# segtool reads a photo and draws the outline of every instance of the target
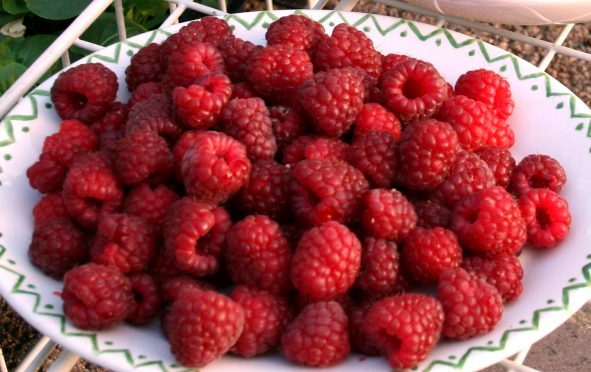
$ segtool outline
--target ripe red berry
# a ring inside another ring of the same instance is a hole
[[[507,254],[501,254],[491,257],[471,256],[464,259],[462,266],[468,273],[484,278],[488,283],[494,286],[502,297],[504,301],[510,301],[516,299],[522,292],[522,285],[523,269],[518,257]]]
[[[546,188],[559,194],[567,179],[564,169],[558,161],[547,155],[541,155],[533,154],[527,156],[520,161],[513,171],[508,189],[518,197],[522,196],[530,189],[542,189]]]
[[[111,153],[115,151],[118,140],[124,135],[128,118],[129,109],[128,105],[119,102],[115,102],[104,116],[98,121],[94,122],[91,126],[91,128],[94,132],[96,134],[99,150]]]
[[[330,159],[337,160],[346,160],[350,148],[348,144],[338,139],[320,137],[302,136],[293,141],[293,142],[284,148],[283,155],[283,161],[286,165],[295,164],[301,160],[307,159],[312,160]]]
[[[48,154],[41,154],[38,161],[36,162],[28,168],[26,173],[30,186],[42,193],[48,193],[61,190],[64,179],[68,170],[67,167],[54,160]]]
[[[177,194],[165,185],[160,185],[153,187],[144,183],[136,186],[128,192],[124,204],[124,212],[129,215],[134,215],[142,218],[154,227],[160,229],[161,225],[170,206],[179,198]]]
[[[165,140],[154,132],[134,130],[119,140],[116,151],[116,167],[118,179],[124,184],[129,185],[134,185],[141,182],[154,183],[159,183],[167,180],[172,173],[173,169],[173,157]]]
[[[225,67],[222,55],[212,44],[204,42],[195,42],[178,49],[171,53],[168,66],[163,81],[164,89],[171,90],[176,87],[187,87],[192,84],[197,80],[209,74],[221,74],[225,73]]]
[[[126,321],[135,324],[145,324],[154,318],[160,310],[161,302],[160,290],[157,284],[149,274],[142,272],[133,272],[128,277],[132,286],[133,298],[130,311],[126,318]]]
[[[294,108],[286,106],[273,106],[269,108],[274,134],[276,138],[277,144],[280,149],[288,145],[298,138],[304,135],[307,129],[307,123],[300,112]]]
[[[53,218],[69,217],[63,199],[61,192],[54,192],[56,193],[47,194],[42,197],[33,209],[34,225],[36,227]]]
[[[160,288],[163,300],[171,304],[183,291],[188,290],[192,290],[196,289],[201,290],[214,290],[214,288],[208,283],[195,279],[187,275],[181,275],[177,276],[173,276],[165,279],[160,282]]]
[[[42,152],[57,162],[68,167],[80,156],[85,153],[95,150],[97,146],[97,140],[96,136],[90,127],[77,120],[64,120],[60,125],[60,131],[45,138],[43,145]]]
[[[354,135],[355,139],[363,133],[371,131],[387,132],[390,133],[395,140],[399,140],[401,135],[401,126],[399,121],[394,114],[388,111],[382,105],[375,103],[366,103],[362,108],[355,120]]]
[[[372,344],[363,326],[366,317],[373,303],[369,302],[365,302],[352,308],[347,311],[347,315],[349,320],[349,335],[351,346],[354,350],[366,355],[373,356],[379,356],[381,353],[377,346]]]
[[[159,94],[163,93],[162,85],[158,82],[147,82],[141,84],[133,91],[130,99],[128,102],[129,108],[133,107],[137,104],[149,98],[153,95]]]
[[[153,132],[171,141],[175,141],[181,134],[183,129],[173,118],[170,100],[166,94],[154,94],[141,102],[137,103],[134,107],[130,109],[125,132],[129,133],[134,131],[149,132]]]
[[[363,172],[373,186],[384,188],[391,188],[396,180],[397,170],[397,141],[387,132],[370,131],[361,133],[356,135],[348,153],[347,161],[352,165]]]
[[[492,71],[483,69],[480,69],[467,72],[461,76],[456,83],[455,88],[456,94],[463,95],[475,100],[482,102],[492,109],[500,119],[505,120],[510,116],[513,111],[514,105],[512,98],[509,84],[504,78]]]
[[[497,117],[493,121],[493,122],[489,129],[488,137],[485,145],[490,147],[494,147],[502,149],[509,149],[514,145],[515,141],[515,136],[514,132],[508,123]]]
[[[417,217],[417,226],[427,228],[431,228],[439,226],[446,228],[448,227],[451,214],[450,209],[446,206],[444,202],[434,197],[430,197],[425,199],[418,199],[412,201]]]
[[[142,84],[150,82],[157,82],[161,80],[164,70],[160,62],[160,44],[152,43],[141,48],[132,57],[129,66],[125,69],[126,81],[128,90],[133,92]]]
[[[395,292],[397,279],[399,270],[399,258],[396,243],[382,239],[368,238],[364,239],[362,252],[360,273],[356,280],[356,286],[363,291],[365,296],[374,299],[382,298]]]
[[[244,72],[247,66],[249,61],[262,47],[237,37],[233,37],[225,40],[217,45],[219,51],[223,58],[228,76],[234,81],[242,81],[247,79]]]
[[[382,57],[382,75],[389,71],[390,70],[395,66],[401,62],[407,61],[408,60],[412,58],[408,56],[391,53]]]
[[[325,38],[324,28],[321,23],[314,21],[306,16],[293,14],[281,18],[271,23],[265,35],[268,45],[273,45],[277,44],[288,45],[306,51],[312,56],[315,52],[319,42]]]
[[[411,203],[397,190],[374,189],[363,195],[363,209],[360,217],[364,231],[368,236],[372,236],[376,238],[396,241],[400,241],[404,240],[409,232],[416,227],[417,220],[417,216]]]
[[[509,184],[512,173],[516,163],[512,155],[508,150],[492,147],[485,147],[475,152],[481,159],[485,161],[495,176],[496,184],[506,188]]]

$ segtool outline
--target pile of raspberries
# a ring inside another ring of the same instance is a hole
[[[532,249],[552,249],[568,235],[571,219],[567,202],[559,195],[567,179],[561,165],[548,155],[530,154],[517,164],[508,149],[514,144],[514,133],[507,120],[515,107],[508,82],[489,70],[468,71],[450,86],[431,63],[403,55],[382,55],[364,33],[342,23],[328,36],[320,23],[295,14],[273,22],[266,32],[267,46],[262,47],[236,37],[224,19],[209,17],[190,23],[161,44],[149,44],[135,54],[125,72],[131,97],[127,103],[115,102],[118,85],[117,75],[101,64],[85,63],[60,74],[51,91],[51,100],[63,121],[58,132],[46,138],[39,159],[26,171],[32,187],[45,194],[33,210],[35,228],[29,250],[30,261],[48,275],[63,281],[63,312],[80,329],[101,330],[126,322],[139,325],[159,319],[174,356],[186,367],[203,367],[228,352],[248,359],[277,349],[294,364],[319,367],[339,364],[354,350],[369,355],[383,355],[393,368],[411,368],[426,358],[439,339],[463,340],[490,332],[502,317],[505,302],[514,301],[522,292],[523,269],[518,258],[527,241]]]

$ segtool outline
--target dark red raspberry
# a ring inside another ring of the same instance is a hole
[[[412,123],[403,133],[399,145],[399,168],[401,183],[410,188],[424,190],[432,189],[440,184],[446,177],[455,159],[459,146],[457,134],[449,124],[429,119],[424,121]]]
[[[361,289],[366,297],[375,298],[381,298],[394,293],[399,269],[399,257],[396,244],[393,242],[380,239],[370,238],[366,238],[363,243],[362,257],[360,273],[356,281],[356,287]]]
[[[384,74],[400,63],[408,60],[412,58],[406,55],[401,55],[392,53],[386,55],[382,57],[381,61],[382,63],[381,67],[381,71],[382,75]]]
[[[486,162],[490,169],[493,173],[496,181],[496,184],[503,187],[508,187],[512,173],[516,163],[512,155],[508,150],[492,147],[485,147],[475,152],[479,157]]]
[[[268,45],[282,44],[291,46],[295,48],[307,51],[312,56],[315,52],[319,42],[325,37],[325,33],[324,28],[321,23],[315,21],[303,15],[292,14],[281,18],[271,23],[265,35]]]
[[[305,225],[316,226],[331,220],[346,223],[352,220],[357,214],[361,198],[369,188],[368,183],[359,170],[342,161],[330,160],[302,160],[296,164],[292,172],[293,180],[290,187],[292,208],[299,221]]]
[[[165,279],[161,282],[160,291],[161,289],[162,299],[167,302],[173,302],[183,291],[188,290],[192,290],[196,289],[201,290],[214,290],[212,286],[207,283],[194,279],[187,275],[182,275],[180,276],[176,276]]]
[[[157,82],[147,82],[141,84],[134,90],[128,103],[129,107],[130,108],[154,95],[163,93],[163,89],[161,84]]]
[[[222,133],[209,131],[211,132],[202,132],[195,136],[192,148],[187,151],[183,157],[181,167],[183,181],[188,193],[200,199],[217,203],[224,202],[235,193],[247,182],[252,165],[248,159],[245,147],[239,142]]]
[[[133,299],[131,283],[127,277],[115,268],[100,265],[93,263],[89,263],[70,270],[64,277],[64,286],[62,291],[63,307],[64,313],[73,324],[80,329],[97,330],[112,328],[123,322],[131,310]]]
[[[285,293],[291,288],[289,273],[291,261],[291,252],[287,241],[283,235],[279,225],[267,216],[261,215],[257,216],[249,216],[234,225],[230,230],[227,237],[227,248],[226,252],[227,270],[235,283],[246,285],[275,293]]]
[[[418,218],[417,222],[417,226],[428,228],[440,226],[445,228],[448,227],[451,213],[450,209],[445,204],[445,203],[437,198],[431,197],[424,199],[418,199],[413,201],[413,205]]]
[[[363,172],[373,186],[384,188],[391,188],[396,180],[397,168],[397,141],[387,132],[370,131],[356,135],[349,151],[347,161],[352,165]]]
[[[364,231],[368,235],[377,238],[398,241],[404,240],[408,233],[415,228],[417,221],[417,217],[412,204],[398,191],[394,189],[389,190],[383,189],[374,189],[363,195],[363,210],[360,216]]]
[[[400,139],[401,133],[401,128],[400,123],[394,114],[390,113],[382,106],[376,103],[369,103],[364,105],[355,120],[354,137],[356,138],[363,133],[370,131],[389,132],[395,140]]]
[[[460,201],[452,211],[451,222],[451,228],[457,235],[462,247],[474,253],[491,256],[501,253],[516,254],[525,243],[527,236],[525,223],[516,200],[504,189],[499,186],[494,186],[473,194]]]
[[[156,316],[160,310],[161,300],[160,291],[158,285],[149,274],[142,272],[135,272],[128,276],[132,286],[133,298],[130,311],[126,318],[126,321],[135,324],[144,324],[148,322]]]
[[[440,337],[444,319],[444,314],[441,304],[434,298],[419,293],[412,293],[385,298],[373,304],[369,310],[363,323],[364,330],[370,343],[376,346],[387,359],[392,368],[410,368],[415,366],[426,358],[431,349],[435,346]]]
[[[334,299],[338,296],[344,294],[353,284],[359,271],[361,260],[361,244],[355,234],[346,227],[334,221],[330,221],[305,232],[298,243],[297,248],[293,256],[291,270],[291,278],[293,284],[300,294],[313,301],[324,301]]]
[[[365,355],[374,356],[378,356],[381,354],[376,345],[372,345],[363,326],[363,323],[372,304],[368,302],[360,305],[357,305],[351,308],[347,313],[349,321],[349,335],[351,346],[353,349]]]
[[[262,160],[253,164],[249,180],[241,190],[239,195],[240,205],[247,213],[254,214],[262,214],[277,219],[282,219],[290,215],[290,193],[289,189],[291,180],[291,170],[287,167],[272,160]]]
[[[143,183],[136,186],[130,190],[126,197],[124,204],[124,213],[140,217],[153,226],[159,229],[170,206],[179,198],[176,193],[164,185],[160,185],[153,187],[148,184]]]
[[[499,148],[502,149],[508,149],[514,145],[515,141],[515,136],[514,132],[508,124],[504,121],[498,118],[496,118],[493,123],[489,129],[488,137],[486,142],[486,146]]]
[[[467,257],[463,261],[462,266],[468,273],[482,277],[490,284],[494,286],[502,297],[504,301],[510,301],[516,299],[522,292],[522,287],[523,269],[517,256],[506,254],[500,254],[489,258],[477,256]]]
[[[189,130],[184,132],[176,142],[172,150],[174,161],[175,175],[179,181],[182,181],[181,166],[182,160],[184,156],[188,151],[194,147],[194,141],[202,131],[194,130]]]
[[[465,151],[474,151],[483,147],[487,140],[490,128],[493,122],[493,113],[484,103],[474,100],[462,95],[456,95],[444,101],[435,116],[438,120],[449,123],[457,133],[460,144]]]
[[[268,292],[240,285],[234,288],[230,295],[231,298],[243,308],[245,316],[244,328],[237,342],[231,350],[235,354],[248,358],[262,354],[274,349],[279,345],[282,334],[285,328],[291,320],[293,316],[287,301],[283,298]]]
[[[240,337],[244,327],[244,311],[240,305],[223,295],[212,291],[196,290],[184,290],[173,302],[164,318],[164,327],[170,343],[172,352],[178,361],[183,365],[190,368],[200,368],[217,359],[230,350]]]
[[[532,188],[519,198],[519,207],[527,227],[527,238],[529,243],[536,248],[552,248],[565,239],[569,232],[571,221],[571,216],[567,201],[549,189],[538,189]]]
[[[462,250],[455,235],[452,231],[439,227],[428,229],[418,227],[410,232],[404,242],[402,252],[402,261],[406,270],[416,282],[427,284],[437,284],[440,275],[444,270],[460,266],[462,259]]]
[[[203,42],[194,42],[179,49],[173,52],[170,57],[168,66],[163,81],[164,89],[171,90],[176,87],[187,87],[195,83],[195,81],[209,74],[225,74],[225,67],[223,58],[219,51],[211,44]]]
[[[357,68],[366,72],[376,82],[380,74],[381,64],[381,56],[374,48],[373,43],[363,32],[345,23],[341,23],[334,28],[330,37],[324,38],[318,45],[314,58],[314,62],[315,68],[319,71],[348,67]]]
[[[313,78],[302,84],[298,89],[298,101],[303,109],[313,122],[315,130],[331,137],[340,137],[348,130],[363,107],[364,91],[363,79],[349,69],[335,69],[315,74]]]
[[[233,31],[225,20],[221,18],[213,16],[206,16],[197,21],[191,22],[182,28],[178,33],[185,35],[191,35],[194,40],[208,42],[215,45],[233,37]]]
[[[60,280],[67,271],[86,260],[88,252],[84,234],[66,217],[54,217],[43,222],[35,226],[31,243],[29,247],[28,254],[32,263],[39,268],[46,274],[56,279]]]
[[[44,195],[35,206],[32,211],[34,218],[34,226],[36,227],[51,219],[56,218],[65,217],[69,217],[63,199],[61,192],[55,192],[50,194]]]
[[[241,81],[247,78],[244,73],[249,61],[257,52],[261,47],[250,42],[237,37],[229,38],[217,45],[219,51],[223,58],[228,76],[234,81]]]
[[[132,57],[129,65],[125,71],[127,86],[129,90],[133,92],[142,84],[150,82],[158,82],[161,80],[164,70],[160,63],[160,52],[161,46],[155,43],[151,43],[141,48]]]
[[[487,333],[493,329],[500,320],[504,310],[501,296],[495,287],[487,282],[484,278],[472,275],[461,268],[447,269],[441,274],[437,290],[437,298],[441,301],[445,314],[445,319],[442,333],[446,338],[461,340]]]
[[[514,169],[510,180],[509,190],[519,198],[531,189],[541,189],[546,188],[559,194],[567,180],[565,172],[563,168],[559,162],[553,158],[547,155],[531,154],[522,159]]]
[[[463,95],[478,101],[482,102],[492,109],[500,119],[505,120],[510,116],[513,111],[514,105],[511,95],[510,86],[506,79],[492,71],[483,69],[480,69],[467,72],[461,76],[456,83],[455,88],[456,94]]]
[[[149,132],[153,132],[172,141],[176,140],[180,135],[183,130],[180,125],[175,122],[172,115],[171,103],[167,96],[163,94],[154,94],[145,100],[137,104],[130,110],[126,130],[127,134],[134,131]]]
[[[282,353],[289,360],[297,364],[314,367],[325,367],[338,364],[346,358],[350,351],[347,316],[341,306],[335,301],[313,303],[306,306],[298,316],[287,327],[281,338]]]
[[[75,159],[81,155],[97,148],[97,140],[96,136],[90,127],[77,120],[66,120],[61,123],[59,132],[45,138],[43,145],[42,152],[46,154],[54,160],[63,165],[70,166]]]
[[[100,218],[90,252],[92,261],[99,264],[114,267],[124,273],[138,271],[145,269],[150,261],[155,252],[157,243],[155,234],[151,226],[143,219],[139,217],[123,214],[110,214]]]
[[[232,92],[231,99],[240,98],[240,99],[253,98],[257,97],[257,95],[253,88],[246,82],[239,82],[241,83],[236,83],[232,84]]]
[[[249,158],[253,161],[259,160],[272,159],[277,151],[277,145],[273,130],[269,112],[263,100],[259,98],[251,98],[247,99],[234,99],[229,102],[222,111],[221,120],[221,131],[243,143],[247,150]]]
[[[298,138],[289,145],[284,148],[283,155],[283,162],[288,165],[292,165],[295,164],[301,160],[320,160],[324,159],[341,160],[346,160],[349,149],[349,145],[341,140],[331,138],[321,137],[302,136]]]
[[[48,193],[61,190],[64,179],[68,170],[66,166],[59,163],[46,154],[41,154],[38,161],[37,161],[28,168],[26,173],[31,187],[42,193]]]
[[[410,58],[408,61],[400,62],[383,75],[381,81],[381,87],[385,102],[385,106],[390,110],[403,122],[409,122],[431,116],[438,109],[441,104],[447,97],[447,89],[446,82],[436,69],[429,63]]]
[[[94,122],[91,126],[91,128],[97,136],[98,144],[98,148],[108,153],[112,153],[115,151],[117,142],[124,134],[128,117],[128,105],[119,102],[115,102],[107,113],[98,121]]]
[[[115,99],[118,88],[117,76],[110,69],[99,63],[87,63],[69,69],[59,75],[51,89],[51,99],[59,116],[63,119],[74,119],[89,123],[93,122],[101,118]]]
[[[158,283],[162,284],[165,280],[176,277],[181,276],[186,276],[186,273],[176,268],[175,263],[175,256],[169,255],[165,248],[157,252],[154,257],[149,267],[148,272]]]
[[[304,135],[307,129],[307,123],[299,112],[293,108],[285,106],[273,106],[269,108],[272,126],[273,126],[273,131],[279,148],[286,146],[298,138]]]
[[[227,245],[227,235],[232,225],[232,221],[229,213],[223,207],[217,207],[212,210],[214,217],[214,224],[208,234],[199,240],[200,247],[205,254],[213,255],[219,261],[224,257]]]
[[[132,185],[142,182],[157,183],[168,179],[172,172],[173,168],[173,157],[165,140],[154,132],[135,130],[125,135],[118,143],[116,151],[116,167],[118,178],[123,184]]]
[[[63,199],[69,214],[76,222],[85,227],[96,227],[101,216],[118,211],[123,201],[123,192],[115,175],[107,155],[103,153],[89,153],[78,159],[71,167],[64,182],[63,191]]]

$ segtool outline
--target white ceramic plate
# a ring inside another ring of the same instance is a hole
[[[546,153],[558,159],[563,165],[569,178],[562,194],[570,203],[573,220],[571,234],[557,250],[541,253],[528,250],[520,257],[525,267],[524,293],[518,300],[508,306],[501,322],[492,333],[463,342],[441,342],[417,369],[424,370],[480,369],[506,358],[549,333],[561,324],[591,297],[591,228],[591,199],[587,195],[591,182],[590,148],[591,112],[585,105],[562,85],[532,65],[504,51],[467,36],[421,24],[384,16],[326,11],[304,11],[306,15],[321,22],[329,33],[336,24],[347,22],[366,32],[374,41],[377,49],[384,53],[392,52],[408,54],[432,62],[449,82],[454,83],[463,72],[479,68],[488,68],[505,76],[511,84],[516,106],[510,121],[518,139],[512,151],[518,160],[530,153]],[[145,329],[124,325],[114,330],[97,333],[78,330],[64,318],[59,294],[61,283],[48,278],[30,264],[27,255],[33,225],[31,211],[39,196],[28,184],[24,171],[37,159],[45,136],[57,132],[60,121],[50,102],[49,91],[56,77],[52,77],[38,87],[13,109],[0,125],[0,291],[9,303],[33,326],[67,348],[98,364],[117,371],[130,370],[179,370],[156,321]],[[164,40],[168,32],[157,30],[109,47],[79,62],[102,62],[117,73],[121,84],[117,99],[128,100],[124,81],[124,70],[134,52],[147,43]],[[279,11],[231,15],[227,18],[236,35],[262,45],[265,31],[272,20],[293,11]],[[235,370],[252,371],[299,370],[297,366],[292,365],[276,355],[248,360],[232,357],[224,357],[208,366],[207,371]],[[361,369],[389,370],[384,358],[364,358],[353,354],[347,361],[333,369],[352,371]],[[180,25],[167,30],[175,31]]]

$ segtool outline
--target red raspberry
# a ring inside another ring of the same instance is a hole
[[[82,121],[86,123],[90,123],[101,118],[115,99],[118,88],[117,76],[111,70],[99,63],[87,63],[69,69],[59,75],[51,89],[51,99],[59,116],[63,119],[74,119]]]
[[[223,258],[226,250],[227,242],[227,235],[232,225],[232,221],[229,213],[223,207],[217,207],[212,210],[215,222],[213,226],[206,236],[200,239],[199,243],[202,250],[205,254],[213,255],[219,261]]]
[[[108,153],[112,153],[116,150],[117,141],[124,135],[128,116],[128,105],[119,102],[115,102],[110,109],[99,121],[95,122],[91,125],[91,128],[97,136],[98,148],[107,152]]]
[[[133,324],[145,324],[155,317],[159,313],[161,302],[161,298],[158,286],[154,280],[149,274],[142,272],[135,272],[128,276],[132,286],[133,298],[130,311],[126,318],[127,321]]]
[[[230,98],[231,94],[231,83],[228,77],[222,74],[215,74],[206,76],[197,80],[195,84],[190,85],[186,88],[182,87],[176,87],[172,94],[175,114],[186,125],[196,129],[207,129],[215,125],[224,107]]]
[[[282,44],[306,51],[312,56],[315,52],[319,42],[325,37],[325,33],[324,28],[321,23],[315,21],[303,15],[297,15],[293,14],[281,18],[271,23],[265,35],[268,45]]]
[[[395,54],[391,53],[386,55],[382,57],[381,62],[382,63],[381,67],[381,71],[382,75],[383,75],[394,67],[398,64],[402,62],[404,62],[412,58],[410,56],[404,55]]]
[[[451,228],[457,235],[463,247],[475,253],[491,256],[501,253],[515,254],[521,249],[527,238],[525,223],[516,200],[500,186],[494,186],[470,195],[458,203],[452,213]]]
[[[440,337],[444,319],[444,314],[441,304],[434,298],[422,294],[413,293],[385,298],[373,304],[369,310],[363,323],[364,330],[370,343],[376,346],[387,359],[392,368],[410,368],[415,366],[426,358],[431,349],[435,346]]]
[[[182,160],[184,156],[188,151],[194,147],[194,141],[202,131],[196,130],[188,130],[183,133],[173,146],[172,151],[173,156],[174,160],[175,174],[178,180],[182,181],[181,166]]]
[[[126,130],[127,134],[134,131],[149,132],[153,132],[172,141],[176,140],[181,134],[183,129],[173,119],[170,101],[166,95],[162,94],[154,94],[145,100],[137,104],[130,110]]]
[[[69,217],[62,196],[61,192],[55,192],[50,194],[44,195],[35,206],[32,211],[34,218],[34,226],[36,227],[51,219],[56,218],[65,217]]]
[[[316,226],[331,220],[346,223],[352,220],[357,213],[361,197],[369,188],[368,183],[359,170],[342,161],[328,160],[302,160],[296,164],[292,172],[293,180],[290,187],[292,207],[296,217],[305,225]]]
[[[493,329],[500,320],[503,314],[503,308],[502,297],[494,286],[487,283],[485,279],[470,274],[461,268],[447,269],[441,274],[437,290],[437,296],[443,306],[445,317],[442,333],[446,338],[461,340],[487,333]]]
[[[97,139],[93,131],[85,124],[77,120],[66,120],[61,123],[59,132],[45,138],[43,145],[42,152],[46,154],[54,160],[63,165],[70,166],[75,159],[84,153],[89,152],[95,149],[97,145]]]
[[[376,345],[372,345],[368,338],[367,334],[364,329],[363,323],[372,304],[370,303],[363,303],[363,304],[355,306],[347,312],[349,323],[349,336],[351,345],[353,349],[365,355],[374,356],[378,356],[381,354]]]
[[[382,239],[366,238],[363,243],[362,257],[360,273],[356,281],[356,287],[360,288],[367,297],[376,298],[380,298],[394,293],[399,269],[399,257],[396,244]]]
[[[451,212],[443,201],[438,200],[437,198],[432,197],[425,199],[414,200],[413,203],[414,208],[417,215],[417,226],[427,228],[431,228],[439,226],[446,228],[449,224]]]
[[[213,16],[207,16],[195,21],[191,22],[182,28],[178,33],[185,35],[191,35],[194,40],[208,42],[215,45],[233,37],[233,31],[225,20],[221,18]]]
[[[172,52],[163,82],[164,88],[170,90],[176,87],[187,87],[195,83],[195,81],[209,74],[221,74],[225,73],[225,67],[223,58],[219,51],[211,44],[203,42],[194,42],[177,50]]]
[[[399,155],[398,162],[401,181],[406,186],[413,189],[426,190],[436,187],[445,179],[454,161],[459,148],[457,134],[449,124],[429,119],[424,121],[411,124],[403,133],[399,145]]]
[[[474,100],[462,95],[457,95],[445,100],[439,109],[435,116],[438,120],[449,123],[457,133],[460,144],[465,151],[474,151],[483,147],[487,140],[490,128],[493,122],[493,113],[484,103]]]
[[[185,275],[181,275],[168,278],[163,280],[160,287],[163,300],[170,303],[174,301],[183,291],[188,290],[192,290],[196,289],[201,290],[214,290],[212,286],[207,283],[194,279],[189,276]]]
[[[436,69],[429,63],[410,58],[408,61],[400,62],[383,75],[380,83],[385,102],[385,106],[395,114],[398,118],[404,122],[409,122],[431,116],[438,109],[441,104],[447,97],[447,89],[446,82]]]
[[[91,247],[91,258],[93,262],[104,265],[114,267],[124,273],[143,270],[147,266],[155,252],[156,246],[156,237],[150,225],[143,219],[139,217],[123,214],[110,214],[100,218],[97,228],[97,232]]]
[[[140,217],[155,228],[160,228],[161,225],[170,206],[179,198],[176,193],[163,184],[152,188],[149,184],[142,183],[130,190],[126,197],[124,204],[124,213]]]
[[[278,147],[283,147],[288,145],[298,138],[304,135],[307,130],[307,123],[299,112],[293,108],[285,106],[273,106],[269,108],[271,120]]]
[[[230,351],[243,357],[250,358],[265,353],[270,350],[274,349],[279,345],[281,336],[285,328],[293,317],[289,305],[285,299],[269,292],[264,291],[240,285],[234,288],[229,296],[244,309],[245,319],[244,328],[237,342]]]
[[[130,185],[137,184],[141,182],[151,182],[158,183],[168,179],[173,169],[173,157],[165,140],[153,132],[135,130],[125,135],[118,143],[116,151],[116,167],[118,178],[123,184]]]
[[[477,256],[467,257],[463,261],[462,266],[468,273],[482,277],[490,284],[494,286],[502,297],[504,301],[510,301],[516,299],[522,292],[522,287],[523,269],[519,260],[516,256],[507,254],[500,254],[489,258]]]
[[[236,83],[232,84],[232,92],[231,99],[240,98],[240,99],[253,98],[257,97],[257,95],[253,88],[246,82],[239,82],[241,83]]]
[[[35,226],[31,243],[29,247],[28,255],[32,263],[39,268],[46,274],[56,279],[60,280],[67,271],[86,260],[88,252],[84,234],[76,227],[71,222],[67,217],[56,217],[47,220]]]
[[[46,154],[41,154],[38,161],[36,162],[28,168],[26,173],[31,187],[42,193],[48,193],[58,191],[60,190],[68,170],[66,166],[59,163]]]
[[[511,95],[509,83],[501,76],[492,71],[483,69],[479,69],[468,72],[460,76],[455,86],[455,90],[456,94],[463,95],[478,101],[482,102],[492,109],[500,119],[505,120],[510,116],[513,111],[514,105]]]
[[[300,294],[313,301],[324,301],[333,299],[345,293],[353,284],[359,271],[361,260],[361,244],[355,234],[350,231],[347,227],[334,221],[330,221],[305,232],[299,241],[292,260],[291,273],[292,282]]]
[[[512,155],[508,150],[491,147],[485,147],[480,150],[476,151],[476,153],[481,159],[485,161],[494,175],[497,185],[501,186],[506,188],[509,184],[512,173],[516,163]]]
[[[527,228],[527,234],[528,242],[537,248],[552,248],[565,239],[569,232],[571,221],[571,216],[567,201],[551,190],[547,189],[531,189],[519,198],[519,207],[525,221]]]
[[[318,71],[330,70],[331,69],[352,67],[365,71],[376,82],[380,74],[381,62],[381,55],[374,49],[373,42],[364,33],[349,25],[342,23],[334,28],[330,37],[327,37],[320,41],[314,56],[314,65]]]
[[[234,81],[241,81],[246,79],[245,70],[249,61],[262,47],[237,37],[233,37],[225,40],[217,45],[218,49],[224,60],[226,69],[230,78]]]
[[[212,291],[192,290],[184,290],[173,302],[164,319],[164,327],[167,331],[172,353],[181,364],[190,368],[200,368],[219,358],[235,344],[243,331],[245,318],[244,311],[240,305],[223,295]]]
[[[221,131],[243,143],[247,150],[249,158],[253,161],[259,160],[272,159],[277,151],[277,145],[272,126],[269,112],[263,100],[259,98],[251,98],[247,99],[234,99],[229,102],[222,111],[221,120]]]
[[[341,140],[331,138],[321,137],[302,136],[293,141],[293,142],[284,148],[283,155],[283,162],[288,165],[293,165],[300,161],[305,159],[312,160],[332,159],[333,160],[345,160],[349,151],[349,145]]]
[[[354,135],[355,138],[366,132],[370,131],[389,132],[395,140],[399,140],[401,135],[401,128],[400,123],[394,114],[391,113],[378,103],[369,103],[364,105],[355,120]]]
[[[559,194],[567,180],[565,172],[563,168],[559,162],[553,158],[547,155],[540,155],[534,154],[524,157],[514,169],[510,179],[509,190],[519,198],[531,189],[541,189],[546,188]]]
[[[133,92],[142,84],[150,82],[157,82],[161,80],[164,70],[160,63],[160,58],[161,46],[155,43],[151,43],[141,48],[132,57],[129,66],[125,69],[126,80],[125,78],[129,91]]]
[[[222,133],[212,131],[199,133],[194,139],[194,146],[186,152],[182,159],[181,166],[183,181],[188,193],[200,199],[217,203],[224,202],[235,193],[247,182],[251,168],[251,164],[247,157],[246,149],[241,143]]]
[[[363,195],[363,211],[360,216],[363,227],[365,233],[376,238],[398,241],[404,240],[409,232],[415,228],[417,221],[417,216],[411,203],[397,190],[374,189]]]
[[[137,87],[132,93],[130,100],[128,102],[129,108],[133,107],[137,104],[151,97],[152,95],[161,94],[163,93],[162,85],[158,82],[148,82],[138,85]]]
[[[515,142],[515,136],[514,132],[507,123],[498,118],[495,118],[489,130],[488,137],[485,145],[491,147],[495,147],[503,149],[507,149],[513,146]]]
[[[185,276],[186,274],[180,270],[176,268],[174,261],[175,261],[175,256],[169,255],[165,248],[160,251],[156,253],[149,267],[148,271],[151,276],[161,285],[165,280],[176,277],[181,276]]]
[[[268,215],[271,218],[281,219],[290,215],[290,194],[289,190],[291,179],[291,170],[287,167],[272,160],[262,160],[253,164],[249,180],[241,190],[239,197],[241,207],[248,213]]]
[[[346,358],[350,351],[348,331],[348,319],[341,306],[335,301],[313,303],[306,306],[298,316],[287,327],[281,338],[282,353],[289,360],[300,365],[316,367],[325,367],[338,364]]]
[[[64,287],[62,291],[63,309],[66,316],[80,329],[97,330],[112,328],[123,322],[131,310],[133,299],[131,283],[126,276],[114,268],[92,263],[76,267],[64,275]]]
[[[462,259],[462,250],[455,235],[452,231],[439,227],[428,229],[418,227],[409,233],[403,244],[402,255],[402,260],[405,267],[408,272],[414,279],[420,283],[429,284],[437,284],[440,275],[444,270],[460,266]]]
[[[286,293],[290,288],[289,270],[291,262],[291,253],[287,242],[278,224],[266,216],[249,216],[237,223],[231,228],[227,237],[227,248],[226,253],[227,269],[234,282],[238,284],[243,284],[275,293]]]
[[[312,120],[316,130],[330,137],[340,137],[348,130],[363,107],[364,93],[363,79],[349,69],[334,69],[328,71],[315,74],[313,78],[302,84],[298,89],[298,100],[301,106]]]
[[[387,132],[371,131],[356,135],[348,154],[347,161],[352,165],[363,172],[372,185],[383,188],[391,188],[396,180],[397,162],[397,144],[395,139]]]

